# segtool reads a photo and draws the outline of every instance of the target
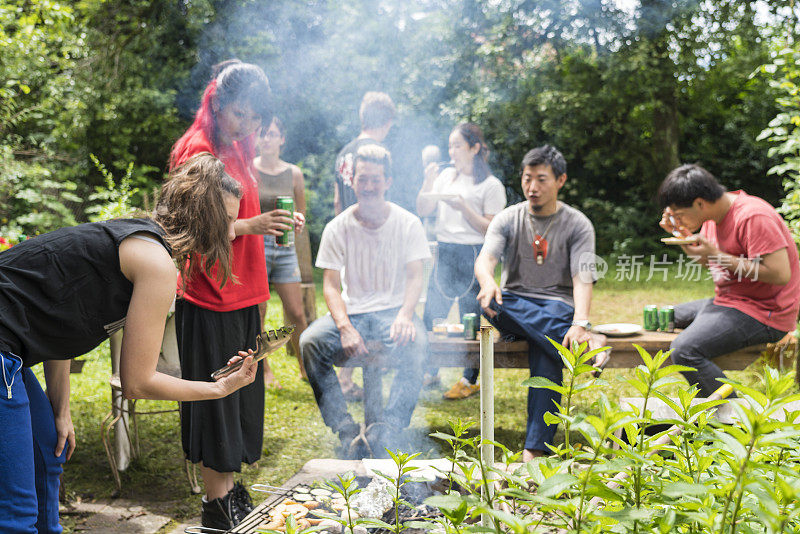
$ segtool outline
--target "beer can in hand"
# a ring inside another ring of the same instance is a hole
[[[277,196],[276,209],[286,210],[290,212],[290,217],[293,217],[294,209],[294,201],[292,196]],[[282,235],[276,237],[276,245],[283,247],[287,247],[294,246],[294,230],[292,229],[284,231]]]
[[[644,307],[643,318],[643,326],[645,330],[650,331],[657,331],[659,327],[658,308],[656,305],[647,305]]]
[[[463,315],[462,319],[462,323],[464,327],[464,338],[468,340],[473,340],[477,339],[477,333],[480,327],[480,320],[478,315],[474,313],[468,313]]]
[[[663,332],[674,332],[675,327],[674,322],[674,306],[665,306],[659,309],[658,314],[659,329]]]

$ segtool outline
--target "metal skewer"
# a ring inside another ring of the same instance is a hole
[[[255,362],[260,361],[286,344],[291,339],[291,335],[295,328],[294,324],[273,330],[268,330],[261,333],[256,337],[257,345],[253,357]],[[243,364],[244,358],[236,362],[220,369],[211,374],[212,379],[217,380],[234,372],[241,368]]]

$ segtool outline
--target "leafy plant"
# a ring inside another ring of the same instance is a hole
[[[792,46],[781,46],[773,53],[772,62],[761,66],[758,72],[769,76],[769,84],[780,93],[776,100],[781,111],[758,136],[757,140],[767,140],[774,145],[769,150],[769,156],[780,156],[781,162],[769,169],[768,174],[782,177],[785,194],[779,211],[785,218],[794,236],[796,242],[800,243],[800,43]]]
[[[395,521],[392,529],[398,534],[405,528],[400,521],[400,505],[409,507],[413,506],[402,497],[401,488],[409,481],[408,474],[420,468],[408,465],[410,461],[420,455],[421,453],[409,454],[398,451],[392,451],[387,449],[387,451],[397,467],[398,473],[396,477],[378,471],[377,474],[389,483],[389,488],[394,507],[395,517]]]
[[[493,521],[489,531],[587,533],[673,533],[797,532],[800,527],[800,512],[796,497],[800,494],[800,428],[796,423],[800,410],[790,411],[790,403],[800,399],[794,390],[793,375],[767,368],[763,374],[764,391],[733,381],[727,381],[741,398],[731,402],[735,416],[730,424],[714,419],[712,411],[726,400],[696,400],[697,388],[680,388],[676,399],[665,394],[684,367],[666,364],[670,353],[651,355],[639,347],[642,363],[626,381],[643,396],[635,405],[616,405],[603,394],[600,380],[585,377],[592,368],[586,363],[591,356],[582,346],[570,351],[554,342],[566,368],[563,386],[538,379],[528,379],[523,384],[557,390],[564,397],[547,421],[565,424],[565,444],[554,448],[552,457],[538,458],[515,469],[484,466],[468,453],[480,444],[466,439],[459,432],[442,436],[453,450],[454,479],[465,491],[430,497],[425,503],[439,507],[444,517],[435,522],[448,533],[481,532],[487,529],[471,522],[481,514],[487,514]],[[484,486],[488,469],[498,477],[500,490],[491,495],[469,489]],[[596,397],[589,414],[577,411],[575,397],[589,392]],[[667,420],[656,420],[652,412],[653,403],[661,401],[675,413]],[[654,425],[667,423],[669,428],[653,433]],[[569,436],[579,434],[581,443]],[[450,425],[461,432],[457,423]]]
[[[132,216],[131,215],[134,210],[131,200],[138,193],[139,189],[132,186],[131,178],[134,167],[133,162],[129,163],[125,174],[117,185],[112,174],[98,159],[94,154],[90,154],[90,158],[105,180],[105,186],[98,186],[93,194],[89,196],[89,200],[96,203],[85,210],[92,222]]]

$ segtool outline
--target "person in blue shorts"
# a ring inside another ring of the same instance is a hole
[[[273,117],[271,124],[260,136],[258,142],[259,155],[254,158],[253,165],[257,173],[259,200],[262,213],[277,209],[277,196],[289,197],[293,198],[295,216],[300,213],[304,218],[306,210],[305,190],[303,173],[298,166],[284,161],[280,158],[282,148],[285,143],[285,129],[281,120],[277,117]],[[301,377],[306,378],[305,372],[299,350],[299,337],[307,327],[301,285],[301,274],[295,245],[279,246],[276,242],[276,237],[272,235],[264,235],[268,282],[278,291],[288,323],[295,325],[291,343],[298,361]],[[270,368],[266,364],[264,372],[265,385],[280,387]],[[260,307],[262,322],[266,313],[266,301]]]

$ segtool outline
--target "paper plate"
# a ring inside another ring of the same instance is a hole
[[[459,195],[451,193],[434,193],[431,192],[427,193],[422,193],[421,195],[422,197],[432,201],[449,200],[455,199]]]
[[[593,328],[595,332],[603,334],[610,337],[620,337],[631,336],[640,333],[642,329],[641,325],[630,323],[612,323],[608,324],[598,325]]]
[[[660,239],[662,242],[669,245],[685,245],[694,244],[698,243],[697,239],[693,237],[665,237]]]

